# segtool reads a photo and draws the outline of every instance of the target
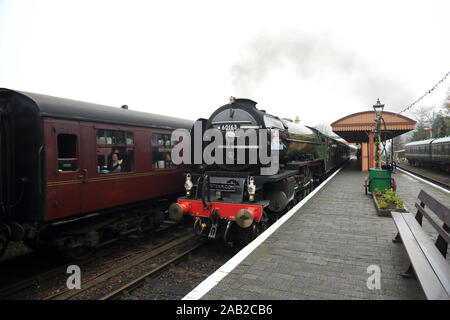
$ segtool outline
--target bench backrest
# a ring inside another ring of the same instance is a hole
[[[439,235],[437,240],[436,245],[442,254],[446,256],[447,247],[450,240],[450,209],[435,199],[430,195],[423,190],[421,190],[418,197],[420,201],[420,205],[416,203],[415,206],[417,209],[416,219],[422,226],[422,217],[424,216],[438,233]],[[436,215],[443,223],[442,226],[438,224],[428,211],[430,211]]]

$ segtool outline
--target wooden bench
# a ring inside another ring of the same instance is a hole
[[[427,193],[421,189],[418,197],[420,204],[416,203],[417,212],[415,218],[412,213],[404,212],[392,212],[393,219],[398,231],[398,233],[392,242],[403,242],[411,263],[407,271],[401,276],[408,277],[415,277],[419,282],[427,298],[431,300],[437,300],[439,299],[450,300],[450,265],[446,259],[447,250],[450,239],[449,230],[450,232],[450,210]],[[433,227],[439,234],[435,243],[431,240],[429,236],[422,228],[422,221],[424,215]]]

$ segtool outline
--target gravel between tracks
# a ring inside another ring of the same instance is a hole
[[[239,251],[240,248],[225,248],[223,244],[219,241],[210,241],[204,246],[189,254],[188,258],[176,264],[173,264],[168,268],[162,271],[158,274],[145,280],[143,285],[130,292],[124,292],[119,299],[134,300],[178,300],[182,298],[200,283],[219,268],[235,254]]]

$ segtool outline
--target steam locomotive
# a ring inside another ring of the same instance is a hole
[[[176,142],[171,139],[171,133],[176,129],[189,129],[193,122],[186,120],[130,110],[126,107],[116,108],[38,94],[0,89],[0,257],[9,241],[22,241],[31,248],[56,247],[72,258],[81,258],[89,254],[95,248],[135,231],[157,226],[164,218],[164,212],[177,196],[183,194],[183,176],[188,170],[186,166],[173,166],[169,154]],[[112,166],[115,157],[120,165]]]
[[[206,161],[203,157],[201,163],[196,162],[192,154],[191,172],[187,174],[185,183],[186,195],[180,198],[168,208],[171,219],[180,220],[186,215],[194,218],[194,233],[211,238],[221,238],[228,243],[237,238],[249,243],[294,205],[303,198],[335,168],[341,165],[349,158],[350,148],[345,144],[321,133],[316,129],[268,114],[263,110],[256,108],[256,102],[248,99],[236,99],[232,97],[229,103],[219,108],[207,119],[198,119],[191,131],[191,151],[200,140],[203,154],[210,152],[215,161]],[[206,142],[214,140],[210,136],[215,136],[215,148]],[[208,133],[215,129],[216,134]],[[273,161],[267,161],[266,156]]]

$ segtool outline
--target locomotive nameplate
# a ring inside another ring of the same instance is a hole
[[[234,192],[236,191],[236,186],[235,184],[225,183],[210,183],[210,185],[209,185],[211,190],[225,191],[229,191]]]

